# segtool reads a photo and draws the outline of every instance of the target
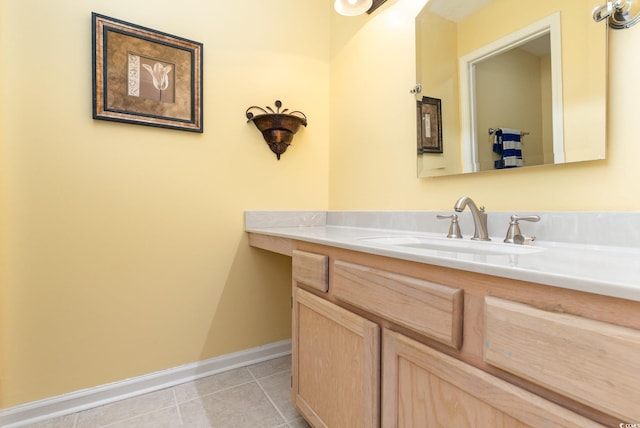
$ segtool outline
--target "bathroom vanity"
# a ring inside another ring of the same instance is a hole
[[[547,426],[580,427],[640,423],[640,250],[637,245],[617,246],[537,240],[529,247],[506,244],[492,232],[492,241],[483,243],[445,239],[447,225],[433,220],[438,213],[246,212],[246,229],[252,246],[292,257],[293,299],[292,398],[298,410],[313,427],[412,427],[453,426],[458,427]],[[599,214],[577,214],[581,223],[554,213],[542,214],[540,224],[525,226],[539,235],[555,232],[561,241],[564,221],[587,227]],[[512,213],[490,214],[489,230],[495,231]],[[469,218],[462,213],[461,226],[469,237]],[[638,218],[624,214],[624,221],[637,222]]]

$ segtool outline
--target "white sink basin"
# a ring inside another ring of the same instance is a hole
[[[466,239],[436,238],[417,236],[383,236],[375,237],[361,238],[360,240],[369,244],[416,249],[436,251],[444,251],[456,253],[464,253],[482,255],[501,255],[532,254],[545,250],[539,247],[521,245],[490,241],[474,241]]]

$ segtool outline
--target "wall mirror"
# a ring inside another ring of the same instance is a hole
[[[416,18],[416,65],[417,79],[423,90],[417,96],[419,109],[423,97],[439,100],[441,113],[442,153],[418,153],[418,177],[439,176],[506,169],[502,139],[496,140],[496,130],[517,133],[520,141],[516,143],[520,160],[516,168],[604,159],[606,135],[606,29],[594,24],[590,14],[599,1],[577,0],[562,2],[551,0],[430,0]]]

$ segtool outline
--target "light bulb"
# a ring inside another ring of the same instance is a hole
[[[335,0],[334,7],[337,13],[346,16],[354,16],[362,14],[369,10],[373,4],[373,0]]]

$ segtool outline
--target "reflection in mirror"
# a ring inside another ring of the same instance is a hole
[[[469,143],[470,165],[464,170],[477,171],[506,168],[505,160],[516,160],[511,166],[529,166],[545,164],[545,158],[554,162],[553,143],[553,133],[542,131],[551,124],[551,83],[550,38],[548,33],[531,41],[480,61],[473,65],[475,89],[475,104],[469,107],[475,117],[473,135],[477,138]],[[512,129],[520,141],[515,141],[511,146],[518,146],[514,150],[520,150],[519,155],[507,156],[503,136],[507,128]],[[485,106],[478,110],[475,105]],[[478,159],[472,159],[476,153]]]
[[[443,152],[418,154],[418,177],[425,177],[502,169],[506,166],[521,167],[603,159],[605,154],[606,31],[596,27],[589,18],[590,2],[585,0],[562,2],[562,8],[553,0],[430,0],[416,19],[417,80],[423,87],[421,95],[441,100]],[[519,138],[501,137],[501,131],[513,132]],[[587,40],[577,45],[575,40]],[[489,128],[499,131],[489,134]]]
[[[514,167],[532,166],[564,162],[562,99],[562,86],[560,22],[558,12],[463,56],[460,60],[461,118],[462,127],[471,131],[462,134],[463,160],[463,172],[473,172]],[[496,128],[496,133],[487,131]],[[505,133],[508,128],[510,136]]]

